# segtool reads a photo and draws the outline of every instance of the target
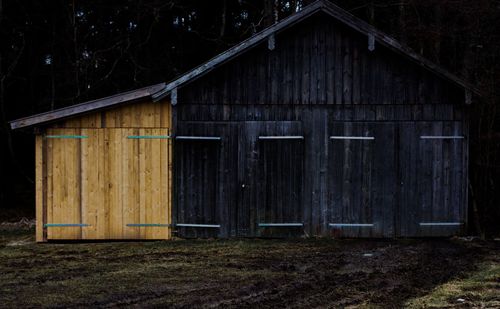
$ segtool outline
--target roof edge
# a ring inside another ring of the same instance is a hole
[[[236,57],[247,50],[254,47],[270,36],[289,26],[299,22],[317,12],[322,11],[357,31],[367,35],[372,35],[378,43],[406,57],[432,72],[444,78],[453,82],[463,88],[481,96],[481,91],[470,83],[420,55],[410,48],[400,43],[395,39],[384,33],[366,22],[327,0],[318,0],[299,11],[230,48],[166,84],[164,88],[152,96],[154,101],[160,100],[167,96],[172,90],[196,79],[208,73],[219,66]]]
[[[411,48],[401,43],[397,40],[374,27],[374,26],[359,18],[347,11],[328,1],[322,0],[317,0],[324,3],[324,8],[327,13],[333,17],[343,22],[357,31],[367,35],[373,35],[376,41],[384,46],[413,60],[418,64],[439,75],[442,77],[454,82],[460,86],[477,94],[477,95],[481,95],[481,91],[476,87],[464,79],[457,76],[441,66],[438,65],[416,52]]]
[[[273,34],[287,27],[297,23],[315,13],[320,11],[325,8],[325,3],[321,0],[319,0],[305,7],[300,11],[287,17],[239,43],[198,66],[181,75],[181,76],[171,81],[160,91],[153,96],[154,101],[160,100],[167,96],[172,90],[188,82],[191,82],[216,68],[226,62],[234,58],[245,51],[254,47]]]
[[[74,116],[79,115],[128,102],[145,98],[150,97],[165,87],[166,83],[161,83],[141,88],[90,101],[85,102],[34,115],[13,120],[9,122],[11,129],[16,129],[23,128],[54,121]]]

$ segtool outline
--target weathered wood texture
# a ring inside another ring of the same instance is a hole
[[[423,122],[419,123],[403,123],[400,128],[399,157],[399,200],[400,210],[399,219],[401,223],[400,236],[419,236],[448,235],[459,232],[465,226],[457,225],[441,225],[438,223],[465,223],[467,216],[467,159],[466,155],[468,141],[465,135],[463,139],[457,138],[441,139],[421,139],[420,136],[447,136],[458,137],[464,135],[463,123],[457,122]],[[414,143],[404,142],[412,139]],[[428,225],[419,225],[422,223],[431,223]]]
[[[164,138],[152,138],[169,136],[171,124],[169,104],[146,103],[117,109],[64,122],[57,126],[75,126],[75,128],[46,128],[45,133],[36,137],[37,241],[80,239],[169,239],[171,234],[171,227],[163,226],[127,226],[131,225],[162,225],[171,224],[172,140]],[[44,229],[44,224],[82,224],[87,226],[49,226]],[[131,138],[144,136],[151,138]]]
[[[303,175],[304,171],[304,145],[302,139],[290,140],[286,139],[280,140],[271,139],[269,140],[259,140],[257,147],[259,148],[259,157],[255,184],[257,188],[256,204],[257,208],[257,218],[258,224],[280,223],[285,224],[303,223],[303,195],[304,179]],[[261,236],[289,236],[300,235],[304,232],[302,227],[259,227],[257,234]]]
[[[36,242],[42,242],[46,238],[44,235],[44,229],[43,225],[45,221],[46,209],[46,198],[47,186],[46,175],[47,173],[46,168],[47,164],[46,157],[46,147],[44,147],[44,143],[42,135],[37,135],[35,139],[35,178],[36,200]]]
[[[331,120],[334,116],[316,108],[305,108],[302,121],[268,121],[180,122],[177,128],[180,135],[211,136],[221,137],[220,141],[190,141],[176,142],[176,163],[175,184],[177,195],[175,206],[177,220],[186,222],[187,213],[191,224],[220,224],[220,229],[194,228],[190,231],[179,229],[179,237],[252,237],[256,236],[329,235],[344,237],[446,236],[456,234],[463,230],[466,219],[466,158],[465,153],[466,139],[434,140],[422,140],[419,135],[444,135],[463,136],[462,121],[409,122],[382,121],[376,122],[343,122]],[[304,223],[301,228],[259,228],[258,223]],[[304,140],[260,140],[259,136],[280,136],[285,135],[304,136]],[[419,226],[423,222],[434,223],[453,222],[462,224],[454,226]],[[372,224],[372,226],[336,227],[330,225],[339,224]],[[346,139],[332,139],[331,136],[346,137]],[[357,137],[371,137],[374,139],[354,139]]]
[[[330,213],[330,224],[357,224],[361,226],[335,226],[330,228],[334,235],[353,237],[394,237],[394,220],[395,202],[394,186],[396,182],[395,165],[395,148],[396,127],[394,123],[359,123],[345,122],[343,123],[334,123],[330,128],[330,136],[343,137],[347,139],[330,139],[328,146],[329,159],[328,166],[329,190],[328,209]],[[353,139],[355,138],[372,138],[370,139]],[[369,224],[363,227],[362,224]]]
[[[196,208],[196,222],[204,222],[203,203],[208,203],[213,219],[221,228],[216,230],[199,230],[194,234],[179,230],[179,236],[245,236],[331,235],[342,237],[385,237],[446,236],[460,233],[466,224],[467,186],[467,115],[464,103],[464,89],[387,48],[376,44],[374,51],[369,52],[367,37],[326,16],[319,14],[276,35],[275,49],[271,50],[264,44],[215,69],[208,74],[178,89],[178,103],[175,108],[177,135],[208,135],[222,137],[219,142],[210,144],[210,156],[207,143],[195,142],[190,146],[200,151],[176,149],[175,189],[179,197],[175,203],[177,217]],[[304,136],[302,140],[258,140],[261,135],[283,135]],[[302,223],[304,226],[263,228],[258,223]],[[421,139],[419,135],[440,136],[465,136],[461,139]],[[203,192],[204,200],[192,200],[197,196],[192,192]],[[203,175],[211,175],[205,182],[200,180]]]
[[[150,128],[171,127],[171,106],[169,101],[165,100],[158,102],[153,102],[149,100],[147,101],[133,103],[115,108],[92,113],[61,121],[50,125],[50,127],[56,128]]]
[[[325,114],[330,121],[353,121],[357,122],[362,121],[418,121],[467,121],[467,115],[463,106],[458,106],[450,104],[391,105],[316,105],[313,107],[305,105],[289,105],[267,104],[242,105],[218,104],[197,104],[185,103],[177,106],[177,118],[178,122],[191,121],[232,122],[249,121],[306,121],[308,113],[313,109]]]
[[[393,38],[385,34],[364,21],[358,18],[327,0],[318,0],[313,3],[305,7],[298,12],[269,27],[245,40],[197,67],[180,76],[166,85],[162,90],[155,93],[152,97],[157,100],[164,98],[170,93],[173,97],[177,98],[177,88],[184,86],[185,84],[204,76],[212,71],[237,57],[252,50],[254,48],[267,42],[267,46],[269,50],[274,50],[276,41],[275,38],[277,34],[293,26],[298,24],[302,25],[303,20],[310,19],[316,19],[320,16],[326,17],[339,23],[357,33],[361,36],[368,38],[368,47],[369,51],[375,51],[375,44],[380,44],[389,50],[394,54],[403,57],[408,61],[416,62],[420,66],[447,80],[451,81],[461,88],[467,89],[466,96],[466,101],[470,101],[472,93],[481,94],[478,89],[466,81],[456,76],[440,66],[435,64],[409,48],[401,44]],[[320,36],[319,43],[323,43]],[[357,54],[354,52],[355,60]]]
[[[317,15],[276,35],[276,48],[270,52],[265,43],[185,86],[178,89],[178,101],[186,103],[225,104],[451,104],[464,102],[465,94],[463,88],[396,54],[385,47],[377,45],[373,53],[368,50],[367,37],[323,14]]]

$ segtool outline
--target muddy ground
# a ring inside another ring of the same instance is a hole
[[[485,270],[484,265],[500,266],[499,241],[431,240],[356,240],[306,239],[286,240],[273,239],[229,240],[185,240],[136,243],[96,243],[34,244],[32,231],[11,230],[0,232],[0,307],[81,307],[85,306],[100,307],[130,306],[141,307],[309,307],[371,307],[392,308],[433,306],[432,293],[445,283],[466,280],[480,271],[486,272],[476,284],[487,286],[488,292],[480,296],[462,289],[444,297],[444,303],[452,307],[475,307],[500,305],[500,273],[492,273],[491,267]]]

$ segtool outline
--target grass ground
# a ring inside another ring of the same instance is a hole
[[[148,307],[359,307],[391,308],[412,307],[477,307],[489,308],[500,307],[500,242],[489,242],[454,240],[341,240],[319,239],[277,240],[181,240],[158,242],[35,244],[30,230],[14,230],[0,232],[0,307],[106,307],[125,306]]]

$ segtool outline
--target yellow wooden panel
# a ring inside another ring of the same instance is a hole
[[[146,210],[147,198],[148,192],[146,192],[147,188],[146,183],[146,179],[148,178],[146,165],[147,163],[146,150],[145,146],[147,145],[147,141],[143,139],[139,139],[139,151],[138,155],[139,165],[139,199],[140,205],[139,214],[140,223],[147,223],[146,218],[147,208]],[[146,227],[140,227],[140,238],[142,239],[146,238]],[[142,128],[138,133],[143,135],[147,133]]]
[[[170,138],[165,140],[161,140],[161,193],[161,206],[159,216],[162,223],[168,224],[172,224],[170,213],[170,190],[171,188],[170,183],[171,171],[169,167],[170,157],[170,148],[171,142]],[[158,238],[165,239],[169,239],[172,228],[165,228],[159,233]],[[161,135],[170,135],[170,130],[166,129],[161,129],[160,132]]]
[[[161,103],[159,102],[155,103],[153,103],[153,107],[154,111],[153,112],[154,118],[154,122],[153,127],[156,128],[160,128],[161,126]]]
[[[47,161],[48,165],[48,183],[47,214],[47,224],[81,224],[80,201],[80,139],[70,138],[47,138],[49,148]],[[47,231],[48,239],[77,239],[81,238],[81,227],[47,227]],[[46,135],[55,135],[64,136],[79,135],[79,129],[49,129]]]
[[[106,159],[107,168],[108,174],[107,173],[108,187],[108,196],[109,218],[108,222],[109,226],[109,239],[121,239],[123,235],[122,197],[122,163],[123,157],[121,153],[121,146],[123,138],[123,129],[114,129],[112,130],[106,130],[108,137],[108,148],[109,148]]]
[[[163,128],[171,128],[171,105],[168,101],[164,100],[162,101],[157,103],[161,106],[160,118],[161,116],[160,122],[160,126]]]
[[[142,183],[143,191],[140,192],[144,195],[144,204],[141,204],[141,212],[144,212],[144,223],[149,224],[153,223],[151,218],[152,214],[152,203],[153,199],[152,194],[152,167],[152,158],[151,156],[153,140],[146,139],[142,139],[141,142],[144,154],[141,166],[144,168],[143,174],[144,174],[143,185]],[[142,231],[141,236],[145,239],[150,238],[151,232],[150,234],[151,228],[149,227],[141,227]],[[152,135],[151,129],[143,129],[141,135]]]
[[[95,165],[94,160],[94,156],[98,150],[93,147],[98,137],[95,130],[82,129],[80,134],[88,136],[88,138],[81,141],[81,204],[82,222],[91,225],[82,229],[82,239],[88,239],[95,235],[97,226],[96,221],[95,204],[91,202],[96,193],[94,189],[95,184],[94,169]]]
[[[78,224],[82,223],[81,218],[80,185],[81,187],[80,174],[80,159],[81,155],[80,153],[81,139],[65,139],[65,155],[66,175],[66,182],[65,199],[66,203],[63,205],[69,215],[70,221],[69,223],[74,223]],[[69,234],[68,239],[81,239],[81,227],[71,227],[63,229]],[[76,135],[80,135],[80,129],[72,129],[70,134]]]
[[[91,113],[59,121],[51,125],[52,128],[161,128],[171,128],[171,106],[169,100],[163,100],[159,102],[146,101],[133,103],[119,106],[102,111],[91,112]]]
[[[150,183],[151,187],[150,191],[151,197],[150,213],[149,222],[153,224],[160,223],[163,218],[161,216],[161,185],[161,139],[154,139],[150,141],[151,147],[151,151],[149,160],[151,164],[151,179]],[[151,227],[148,231],[147,237],[150,239],[156,239],[160,238],[161,230],[166,229],[163,227]],[[151,135],[156,136],[161,135],[161,130],[157,129],[151,129]]]
[[[81,118],[81,128],[99,128],[101,125],[101,112],[96,112],[91,114],[83,115]]]
[[[105,216],[104,191],[104,181],[102,173],[104,169],[104,160],[103,135],[104,131],[100,129],[82,129],[82,134],[89,137],[82,140],[81,161],[81,178],[82,186],[81,199],[82,223],[90,225],[82,228],[82,239],[105,239],[105,232],[107,225],[107,221]]]
[[[168,199],[166,203],[168,205],[167,220],[170,224],[173,224],[172,217],[173,189],[173,180],[172,176],[173,166],[173,154],[172,150],[173,140],[169,138],[168,143],[168,149],[167,154],[168,152],[167,166],[163,168],[166,169],[168,174],[168,185],[165,187],[169,189],[167,191]],[[169,238],[172,237],[172,229],[170,229],[168,235]],[[169,129],[167,134],[171,135],[172,131]]]
[[[140,215],[137,223],[149,225],[164,224],[169,224],[169,204],[168,181],[169,175],[167,170],[163,166],[168,166],[168,140],[164,139],[149,138],[137,139],[138,149],[138,184],[139,198],[138,202]],[[167,239],[169,235],[169,227],[161,226],[140,226],[140,238],[145,239]],[[147,136],[164,136],[169,134],[168,130],[162,129],[140,129],[136,135]]]
[[[67,119],[62,123],[62,127],[67,128],[79,128],[82,126],[81,121],[82,117],[75,117],[73,118]]]
[[[116,119],[117,117],[118,109],[111,109],[105,111],[103,117],[104,117],[104,121],[106,128],[111,128],[120,126]]]
[[[52,185],[51,194],[52,194],[51,203],[47,205],[49,212],[50,216],[47,220],[47,224],[57,223],[61,223],[60,220],[61,206],[63,195],[62,197],[63,188],[60,182],[63,182],[61,169],[62,169],[61,165],[63,162],[62,156],[64,151],[64,144],[59,140],[53,139],[49,139],[51,146],[51,156],[52,168],[51,181]],[[52,227],[47,229],[48,239],[60,239],[63,232],[60,228]]]
[[[44,229],[43,224],[45,223],[43,219],[45,210],[44,197],[43,191],[44,189],[44,160],[47,159],[43,156],[44,150],[44,141],[42,135],[37,135],[35,142],[36,145],[35,150],[36,159],[35,163],[36,171],[36,241],[40,242],[44,241],[43,230]]]
[[[132,125],[133,121],[133,111],[134,105],[128,105],[121,107],[118,111],[120,114],[120,127],[124,128],[128,128],[134,126]]]
[[[140,238],[140,227],[128,226],[126,224],[140,224],[140,217],[139,182],[139,158],[138,160],[139,143],[139,139],[130,139],[125,136],[134,136],[139,135],[139,129],[126,129],[123,143],[122,144],[123,166],[122,164],[123,172],[123,221],[124,225],[123,230],[125,239],[136,239]]]
[[[150,128],[154,127],[155,123],[155,107],[156,103],[152,102],[148,103],[145,103],[141,105],[141,116],[142,126],[146,128]]]
[[[170,135],[169,128],[171,124],[171,108],[168,100],[156,103],[148,102],[133,104],[68,120],[54,125],[65,129],[56,128],[48,129],[47,135],[83,135],[89,137],[84,139],[37,139],[37,205],[43,205],[43,191],[45,187],[46,223],[67,223],[88,224],[88,227],[51,227],[46,229],[48,239],[166,239],[170,237],[170,227],[127,227],[126,224],[169,224],[171,220],[172,160],[171,141],[164,139],[127,139],[128,135]],[[43,233],[40,223],[37,227],[37,240],[42,239]],[[37,217],[44,217],[43,207],[37,206]],[[40,173],[43,169],[45,163],[46,181],[44,182]],[[42,152],[42,142],[44,142],[46,149]],[[46,154],[46,158],[41,157],[42,153]],[[107,128],[99,128],[104,124]],[[83,126],[71,128],[67,126]]]
[[[109,203],[107,203],[108,199],[107,164],[106,157],[107,159],[107,149],[106,130],[99,130],[98,134],[99,138],[97,144],[97,152],[98,150],[97,159],[95,162],[98,166],[98,170],[96,172],[98,180],[98,184],[97,191],[102,195],[98,198],[97,213],[97,239],[109,239],[109,231],[108,227],[109,223]]]
[[[54,157],[53,152],[54,154],[53,140],[50,139],[45,141],[46,142],[47,152],[46,150],[47,155],[46,160],[47,180],[45,185],[47,186],[46,191],[47,191],[46,204],[46,222],[43,223],[53,222],[53,185]],[[47,229],[46,232],[47,238],[51,239],[50,238],[52,234],[52,229]],[[49,134],[52,130],[48,130],[47,133]]]
[[[166,224],[171,224],[170,213],[170,208],[171,204],[170,199],[170,188],[171,190],[170,182],[171,172],[169,168],[170,153],[170,147],[171,139],[161,140],[161,167],[160,165],[161,173],[161,190],[160,194],[161,196],[159,213],[158,216],[160,221]],[[171,228],[165,228],[160,230],[156,236],[156,238],[161,239],[169,239],[170,237]],[[159,134],[164,135],[169,135],[170,133],[168,129],[161,129]]]

